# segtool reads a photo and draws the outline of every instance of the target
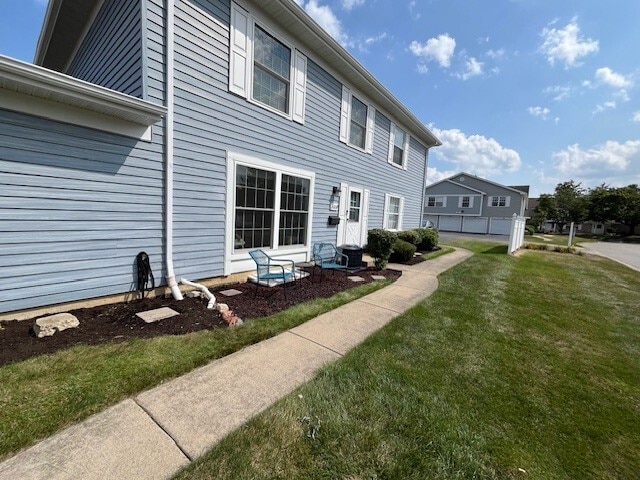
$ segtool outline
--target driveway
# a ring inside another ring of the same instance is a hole
[[[618,262],[638,271],[640,271],[640,244],[632,244],[605,242],[594,242],[590,243],[586,242],[580,244],[586,252],[606,257]]]
[[[463,233],[453,232],[439,231],[439,242],[445,244],[449,242],[470,240],[475,241],[485,241],[505,244],[509,243],[509,235],[491,235],[483,234]]]

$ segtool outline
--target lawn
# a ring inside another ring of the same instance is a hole
[[[594,479],[637,478],[640,466],[640,274],[605,259],[527,250],[515,258],[505,255],[505,247],[467,242],[463,245],[476,251],[475,256],[440,276],[440,288],[433,296],[396,319],[337,362],[323,369],[317,377],[223,440],[206,455],[176,476],[180,479],[363,479],[488,478]]]
[[[556,246],[568,246],[569,235],[547,234],[537,233],[531,236],[525,236],[525,243],[538,243]],[[585,237],[581,236],[574,236],[574,246],[580,246],[578,244],[598,241],[598,238]]]
[[[216,329],[181,335],[167,335],[150,339],[129,340],[121,343],[111,343],[95,346],[79,346],[0,367],[0,460],[27,446],[126,398],[213,360],[291,328],[325,312],[352,301],[389,284],[388,280],[364,285],[341,292],[328,299],[323,298],[304,303],[272,316],[247,321],[242,327],[230,329]]]

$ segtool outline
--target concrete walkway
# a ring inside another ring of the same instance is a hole
[[[320,316],[279,335],[234,353],[118,404],[62,431],[0,464],[0,480],[61,479],[148,479],[169,478],[233,431],[314,376],[321,367],[339,358],[394,318],[432,294],[439,286],[436,276],[471,256],[469,251],[457,250],[450,254],[410,267],[395,264],[390,267],[402,270],[403,274],[394,284]]]

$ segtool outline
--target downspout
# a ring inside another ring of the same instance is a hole
[[[173,167],[174,133],[174,0],[167,0],[166,17],[167,15],[166,34],[166,97],[167,114],[165,120],[165,160],[166,164],[165,185],[165,233],[167,274],[166,280],[175,300],[182,300],[183,298],[175,278],[173,262],[173,180],[174,176]]]

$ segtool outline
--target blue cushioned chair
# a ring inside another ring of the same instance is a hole
[[[255,262],[257,267],[256,289],[254,295],[257,295],[258,287],[262,282],[266,282],[266,286],[269,288],[271,280],[281,280],[286,301],[286,283],[296,280],[295,264],[293,260],[279,259],[273,259],[261,249],[249,250],[249,254]],[[291,268],[287,271],[284,266],[278,263],[291,264]]]
[[[348,256],[338,252],[336,246],[330,243],[316,243],[313,247],[313,260],[316,266],[320,268],[320,282],[322,282],[324,269],[334,271],[338,270],[343,271],[348,275]]]

